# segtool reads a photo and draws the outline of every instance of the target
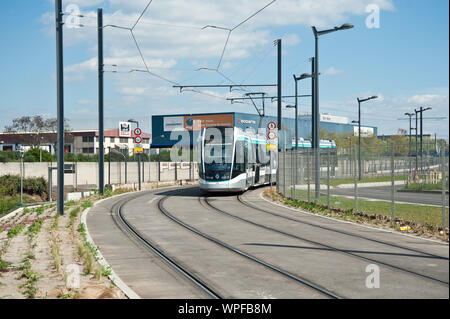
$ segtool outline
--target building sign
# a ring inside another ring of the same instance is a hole
[[[131,124],[128,122],[120,122],[119,125],[119,137],[131,137]]]
[[[234,127],[234,119],[233,114],[217,114],[213,115],[189,116],[184,116],[184,129],[188,131],[198,131],[204,128],[217,127]]]
[[[374,129],[370,127],[361,127],[361,137],[368,137],[374,135]],[[354,126],[354,136],[358,136],[359,131],[358,126]]]
[[[162,124],[164,125],[163,130],[166,132],[170,132],[174,130],[183,130],[184,128],[184,117],[182,116],[176,116],[172,117],[164,117],[163,120],[164,123]]]
[[[212,115],[184,116],[163,117],[163,128],[165,132],[170,132],[175,130],[190,131],[199,131],[204,128],[215,127],[234,127],[234,119],[233,114],[214,114]]]
[[[255,120],[251,120],[238,118],[238,119],[237,123],[240,124],[251,124],[256,125],[256,121]]]
[[[335,123],[342,124],[349,124],[349,119],[346,117],[337,116],[326,114],[320,114],[320,121],[325,122]]]

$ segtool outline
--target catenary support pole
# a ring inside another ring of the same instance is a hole
[[[277,97],[277,124],[278,132],[282,132],[282,43],[281,39],[278,39],[277,42]],[[280,170],[277,168],[276,175],[277,190],[280,191],[279,182],[280,184]],[[278,163],[280,163],[280,155],[281,149],[278,144],[278,159]]]
[[[57,66],[57,138],[57,212],[63,215],[64,213],[64,81],[63,58],[63,23],[62,18],[63,14],[62,9],[62,0],[56,0],[55,3],[56,31],[56,44],[57,52],[56,51]]]
[[[99,186],[98,190],[100,195],[104,195],[104,114],[103,77],[104,73],[103,68],[104,67],[103,62],[103,17],[102,10],[100,7],[97,12],[98,28],[98,115],[99,135],[98,134],[99,141],[99,151],[98,155],[99,159],[98,163],[99,167],[98,168]]]

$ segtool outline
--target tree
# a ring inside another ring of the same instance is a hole
[[[57,136],[57,118],[44,119],[41,115],[36,115],[34,116],[23,116],[19,118],[13,119],[12,125],[4,127],[7,133],[27,133],[25,134],[21,134],[19,143],[27,144],[34,148],[38,147],[45,138],[46,142],[52,143],[56,150]],[[68,132],[70,129],[67,119],[64,119],[65,139],[71,134]],[[49,131],[52,134],[48,134]]]
[[[34,147],[39,146],[42,135],[42,132],[46,131],[45,120],[39,115],[32,117],[28,116],[24,116],[19,118],[13,119],[13,122],[11,126],[5,126],[5,131],[8,133],[32,133],[30,134],[23,134],[21,137],[21,142],[24,144],[28,144]]]

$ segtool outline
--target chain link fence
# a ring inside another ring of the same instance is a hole
[[[277,191],[289,199],[325,205],[329,208],[343,209],[370,214],[378,214],[388,216],[393,219],[398,218],[424,224],[441,225],[448,228],[448,196],[449,160],[448,151],[429,153],[417,156],[409,156],[400,153],[394,144],[390,144],[388,149],[362,149],[360,157],[358,146],[339,150],[332,148],[316,150],[312,149],[299,149],[282,147],[279,153],[279,171]]]

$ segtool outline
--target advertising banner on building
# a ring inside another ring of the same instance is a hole
[[[172,117],[164,117],[163,122],[163,129],[165,132],[169,132],[175,130],[183,130],[184,128],[184,117],[182,116],[174,116]]]
[[[204,128],[215,127],[233,127],[234,119],[233,114],[213,114],[211,115],[183,116],[164,117],[163,122],[163,130],[166,132],[170,132],[175,130],[192,131],[199,131]]]
[[[361,137],[368,137],[374,135],[374,129],[370,127],[361,127]],[[358,126],[354,126],[354,136],[358,136],[359,131]]]
[[[128,122],[120,122],[119,125],[119,137],[131,137],[131,124]]]

